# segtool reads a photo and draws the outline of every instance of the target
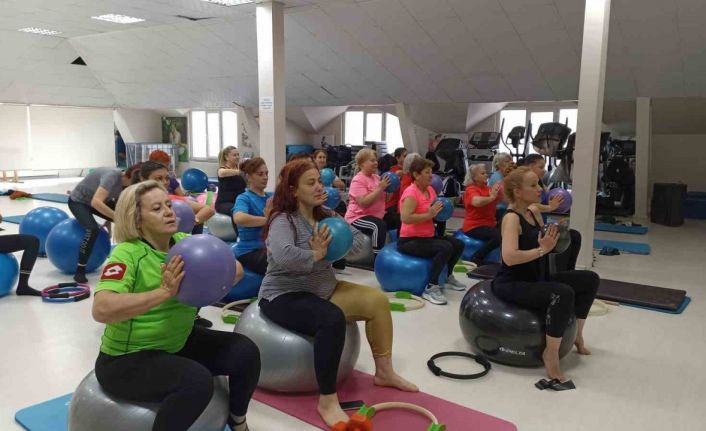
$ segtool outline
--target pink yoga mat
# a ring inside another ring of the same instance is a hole
[[[516,426],[509,422],[468,408],[422,392],[409,393],[389,388],[374,386],[372,376],[354,369],[352,374],[338,390],[339,399],[343,401],[363,400],[365,404],[369,406],[377,403],[395,401],[412,403],[426,408],[432,412],[448,431],[517,431]],[[282,394],[258,390],[254,393],[254,399],[321,429],[328,430],[316,411],[318,394],[302,395]],[[427,418],[411,411],[394,409],[376,414],[373,420],[373,431],[425,431],[430,424]]]

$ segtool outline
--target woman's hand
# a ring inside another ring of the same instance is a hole
[[[561,195],[557,194],[552,197],[548,203],[549,208],[551,212],[555,211],[561,204],[562,203],[564,198]]]
[[[539,245],[542,250],[542,254],[545,254],[553,250],[557,243],[559,236],[559,232],[557,226],[554,224],[550,224],[546,229],[546,231],[543,235],[540,231],[539,238]]]
[[[332,238],[330,234],[328,226],[324,225],[320,230],[318,222],[314,228],[314,233],[309,240],[309,244],[311,248],[314,253],[314,261],[316,262],[323,259],[326,255],[328,250],[328,246],[331,242]]]
[[[181,256],[178,255],[171,258],[169,262],[161,265],[162,275],[162,280],[160,288],[168,293],[168,298],[174,297],[178,291],[181,283],[185,275],[184,268],[184,263]]]
[[[501,184],[500,182],[493,185],[490,190],[490,197],[494,200],[496,199],[499,193],[502,186],[502,182]]]
[[[388,176],[383,176],[380,181],[378,188],[379,189],[384,191],[389,185],[390,187],[391,182]]]
[[[432,219],[436,217],[443,208],[443,204],[441,202],[437,202],[435,203],[429,207],[429,209],[427,213]]]

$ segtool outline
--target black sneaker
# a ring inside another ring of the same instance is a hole
[[[194,324],[206,328],[211,328],[214,324],[209,320],[197,315]]]

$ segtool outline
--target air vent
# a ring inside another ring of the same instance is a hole
[[[213,18],[211,17],[205,17],[201,18],[191,17],[183,15],[176,15],[176,17],[187,20],[191,21],[195,21],[206,20]]]
[[[83,57],[78,57],[73,61],[72,60],[71,64],[76,65],[86,66],[87,65],[83,59],[81,58]]]

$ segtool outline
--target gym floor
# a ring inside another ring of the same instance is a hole
[[[426,360],[436,352],[469,349],[458,327],[458,308],[464,292],[447,292],[448,306],[426,305],[422,310],[393,314],[395,325],[394,362],[398,371],[428,393],[513,422],[522,431],[642,430],[703,430],[706,417],[703,403],[706,398],[706,381],[702,364],[706,352],[704,290],[704,274],[706,221],[687,220],[683,227],[673,228],[649,224],[650,234],[626,239],[649,243],[653,249],[650,256],[624,255],[609,257],[598,256],[595,269],[602,277],[687,290],[693,301],[682,315],[673,315],[627,307],[610,306],[608,315],[588,318],[586,340],[593,353],[591,357],[580,357],[573,352],[561,361],[564,371],[577,384],[578,390],[559,393],[534,389],[534,382],[543,377],[542,369],[519,369],[494,364],[490,374],[478,381],[454,381],[433,376],[426,367]],[[67,304],[49,304],[33,297],[18,297],[12,294],[0,299],[0,344],[5,347],[0,355],[0,430],[20,430],[13,417],[17,410],[70,392],[92,368],[98,351],[102,326],[91,319],[91,300]],[[257,402],[252,402],[247,421],[253,431],[303,431],[317,429]],[[65,193],[78,179],[30,180],[22,184],[0,183],[0,188],[18,188],[24,191]],[[57,271],[46,259],[39,259],[29,281],[34,288],[42,288],[71,278]],[[69,211],[66,205],[33,200],[10,201],[8,197],[0,197],[0,212],[5,216],[25,214],[33,208],[50,205]],[[378,287],[373,272],[347,268],[340,278]],[[474,371],[478,366],[461,360],[449,359],[440,363],[445,370],[461,373]],[[218,308],[206,307],[200,313],[214,322],[215,329],[232,330],[232,326],[221,323]],[[357,369],[367,372],[374,371],[369,348],[364,342]],[[3,234],[16,233],[19,226],[2,222]],[[626,235],[601,233],[596,236],[608,239],[625,239]],[[461,219],[453,219],[448,227],[459,227]],[[98,277],[95,272],[88,278],[94,286]],[[475,282],[465,277],[458,277],[470,286]]]

